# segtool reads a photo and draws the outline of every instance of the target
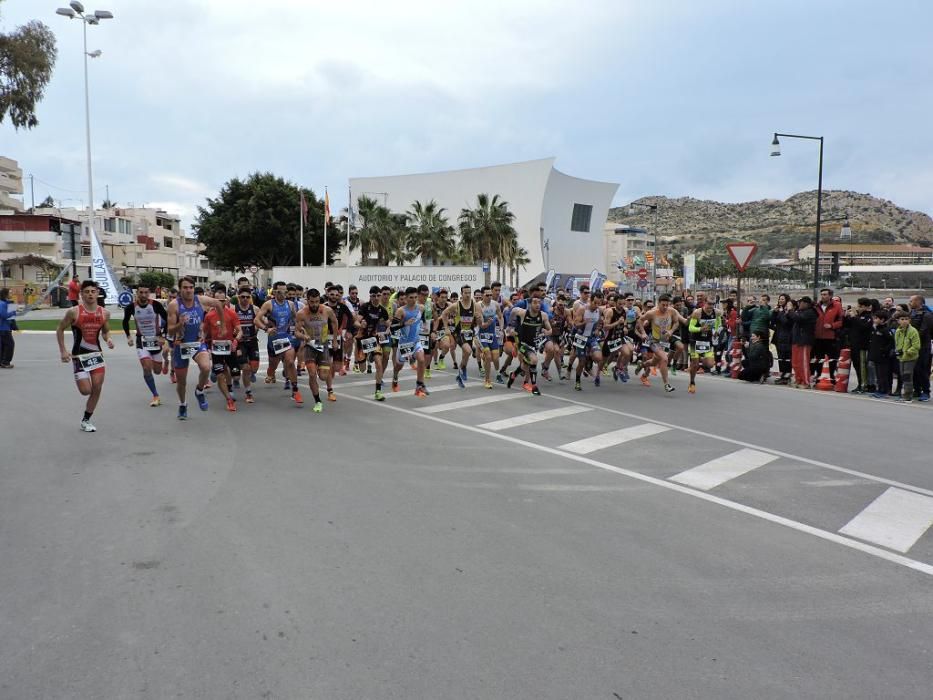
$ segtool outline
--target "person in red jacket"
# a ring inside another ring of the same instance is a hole
[[[818,303],[814,307],[817,314],[817,321],[814,331],[814,342],[811,354],[811,376],[817,376],[821,370],[824,356],[828,356],[830,360],[829,367],[830,377],[834,379],[836,365],[839,355],[839,347],[838,338],[844,322],[845,313],[841,303],[833,299],[833,290],[825,288],[820,290],[820,297]]]

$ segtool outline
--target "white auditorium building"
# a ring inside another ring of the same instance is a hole
[[[461,209],[475,206],[478,193],[497,194],[507,202],[515,217],[514,226],[518,234],[519,244],[529,252],[530,264],[519,272],[520,283],[524,284],[551,268],[562,274],[585,274],[604,265],[604,223],[618,184],[587,180],[566,175],[553,167],[555,157],[510,164],[422,174],[351,178],[350,185],[354,202],[361,195],[369,196],[396,213],[405,213],[415,200],[425,203],[433,199],[446,210],[449,223],[456,228]],[[361,265],[359,251],[354,251],[348,264]]]

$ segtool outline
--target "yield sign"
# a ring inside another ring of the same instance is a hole
[[[757,243],[751,242],[743,242],[739,243],[731,243],[727,244],[727,250],[739,272],[744,272],[747,268],[758,247]]]

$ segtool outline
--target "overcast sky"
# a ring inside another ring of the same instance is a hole
[[[95,200],[102,201],[107,184],[113,201],[166,207],[191,222],[196,206],[234,176],[266,169],[321,192],[327,184],[335,211],[346,204],[347,178],[462,168],[557,156],[556,168],[571,175],[621,183],[616,204],[653,193],[731,201],[782,197],[817,186],[817,144],[786,140],[781,159],[767,157],[773,131],[826,136],[824,187],[872,193],[933,214],[933,162],[929,137],[933,108],[933,3],[918,1],[799,1],[469,0],[252,0],[102,0],[87,9],[110,9],[116,18],[89,29],[88,50],[102,49],[103,56],[90,62]],[[18,160],[25,173],[36,175],[36,202],[49,195],[75,205],[86,197],[81,25],[53,13],[67,0],[5,0],[0,5],[3,32],[34,17],[44,20],[58,36],[59,58],[34,130],[15,132],[7,121],[0,128],[0,153]]]

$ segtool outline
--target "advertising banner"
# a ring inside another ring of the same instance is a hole
[[[98,284],[102,293],[106,296],[106,304],[117,304],[119,300],[120,287],[118,285],[112,269],[104,254],[100,241],[92,226],[90,230],[91,250],[91,269],[92,277]]]
[[[684,289],[693,290],[696,282],[695,276],[696,270],[696,255],[692,253],[683,255],[684,281]]]

